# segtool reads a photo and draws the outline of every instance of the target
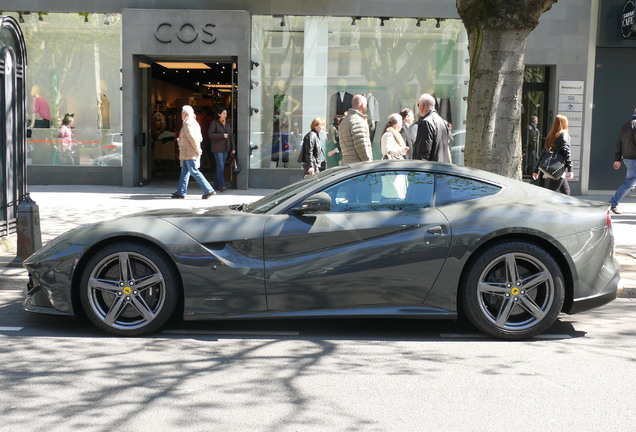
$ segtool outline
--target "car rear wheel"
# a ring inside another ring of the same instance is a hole
[[[82,275],[80,293],[82,305],[89,319],[98,327],[110,333],[122,336],[135,336],[147,334],[158,330],[173,314],[177,303],[178,295],[177,278],[169,261],[152,249],[145,246],[131,243],[118,243],[106,247],[90,259]]]
[[[492,247],[482,252],[472,264],[461,288],[460,298],[463,312],[475,326],[486,333],[502,339],[521,340],[533,337],[543,332],[555,322],[564,303],[564,282],[562,272],[553,257],[543,249],[533,244],[525,242],[506,242]]]

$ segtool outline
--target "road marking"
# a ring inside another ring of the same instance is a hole
[[[23,330],[23,327],[0,327],[0,331],[2,331],[15,332]]]
[[[534,339],[571,339],[572,337],[571,335],[563,334],[541,334],[536,336],[535,335]]]
[[[294,331],[224,331],[202,330],[189,330],[171,329],[162,331],[162,333],[167,334],[185,334],[208,335],[230,335],[237,336],[235,335],[244,336],[298,336],[300,332]]]
[[[485,334],[440,334],[440,338],[463,338],[468,339],[477,338],[481,339],[488,338],[492,338]],[[571,339],[572,336],[565,334],[540,334],[532,339],[546,339],[550,340],[567,339]]]
[[[483,334],[447,334],[443,333],[439,335],[442,338],[490,338],[490,336]]]

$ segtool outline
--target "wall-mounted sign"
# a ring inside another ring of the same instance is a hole
[[[582,132],[585,85],[585,81],[572,81],[560,80],[558,86],[558,113],[564,115],[568,118],[572,162],[575,175],[575,180],[579,179],[581,160],[581,154]]]
[[[624,5],[621,15],[620,22],[620,26],[621,34],[624,39],[636,39],[636,28],[635,15],[636,9],[634,0],[627,0]]]
[[[169,43],[173,42],[175,38],[185,44],[190,44],[194,42],[198,39],[200,34],[202,34],[200,41],[206,44],[211,44],[216,41],[216,37],[213,32],[213,28],[217,25],[209,23],[198,29],[192,24],[186,23],[179,26],[173,26],[171,23],[165,22],[158,25],[154,33],[154,36],[156,40],[162,43]]]

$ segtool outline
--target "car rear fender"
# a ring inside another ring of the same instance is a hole
[[[482,252],[500,243],[518,241],[523,241],[537,245],[546,251],[556,260],[563,272],[566,295],[564,310],[568,310],[572,304],[573,294],[573,288],[577,277],[574,266],[568,254],[561,250],[556,244],[545,238],[531,232],[517,233],[507,233],[494,233],[481,239],[481,243],[471,251],[464,247],[451,247],[451,253],[445,263],[437,279],[436,283],[429,293],[424,303],[425,305],[454,311],[458,309],[459,288],[462,284],[473,262],[480,256]],[[447,292],[450,288],[453,292]]]

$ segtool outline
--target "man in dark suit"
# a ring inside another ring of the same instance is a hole
[[[399,112],[403,120],[402,129],[401,127],[400,133],[406,145],[409,149],[406,155],[405,154],[405,159],[412,159],[413,151],[413,144],[414,142],[412,134],[411,126],[414,120],[414,116],[413,111],[409,108],[405,108]]]

